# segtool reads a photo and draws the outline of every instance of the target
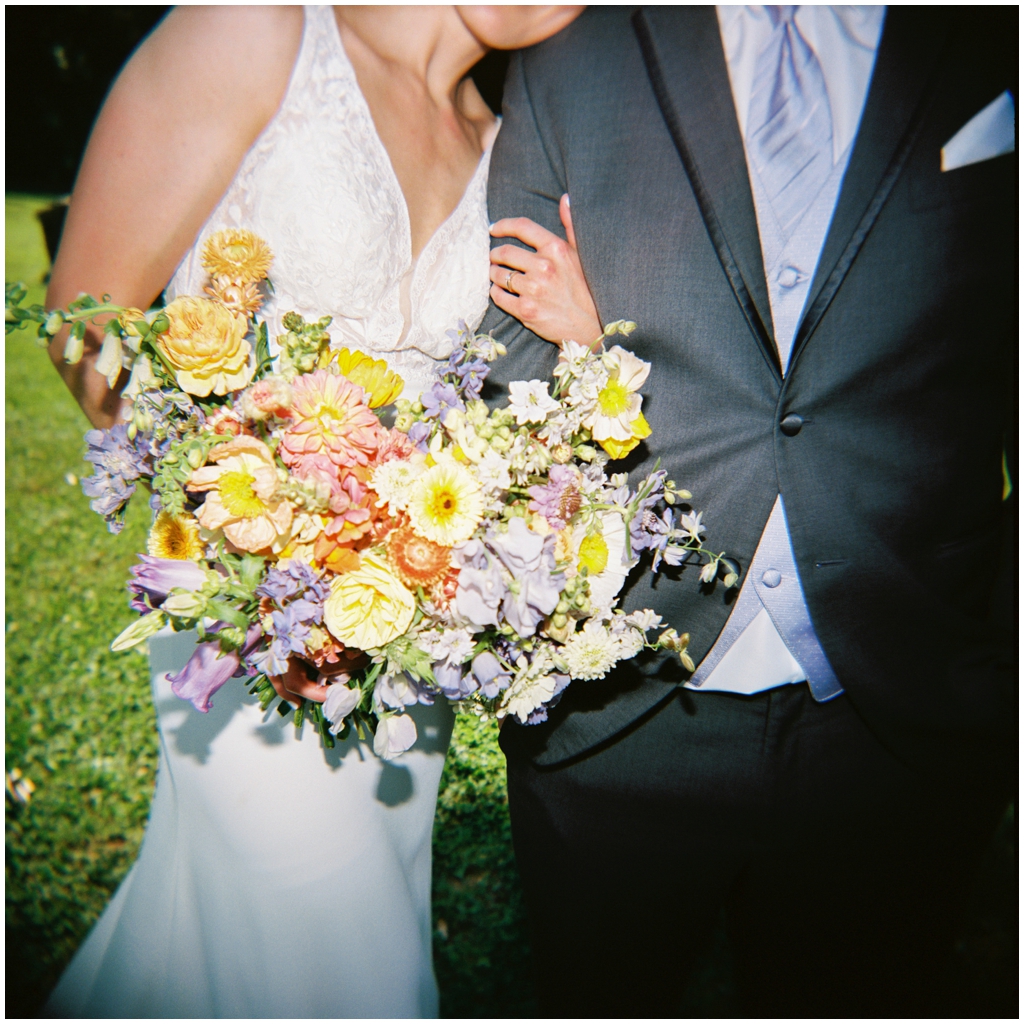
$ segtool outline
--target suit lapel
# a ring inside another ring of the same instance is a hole
[[[889,7],[887,13],[867,99],[838,202],[809,294],[806,311],[794,341],[791,370],[834,297],[904,167],[926,108],[928,88],[952,22],[947,8]]]
[[[632,17],[654,93],[687,174],[714,248],[755,338],[775,376],[781,381],[779,358],[772,331],[772,321],[755,212],[739,128],[714,7],[644,7]]]

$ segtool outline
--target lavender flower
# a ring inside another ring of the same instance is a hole
[[[431,428],[428,424],[421,421],[416,421],[410,428],[407,435],[409,439],[420,451],[425,453],[428,449],[427,442],[431,432]]]
[[[549,472],[547,484],[531,486],[528,491],[532,499],[529,505],[529,509],[544,516],[552,527],[559,530],[564,529],[572,517],[581,507],[582,501],[579,486],[579,477],[577,471],[569,465],[553,464]]]
[[[329,593],[329,586],[321,580],[315,570],[309,564],[296,560],[287,560],[282,566],[275,566],[268,569],[265,579],[255,590],[256,594],[270,599],[282,604],[302,593],[306,600],[311,600],[322,605]]]
[[[476,680],[482,695],[488,698],[494,698],[509,685],[512,677],[510,672],[503,667],[495,655],[488,651],[483,651],[473,659],[471,668],[472,674]]]
[[[437,381],[421,398],[425,413],[430,418],[438,418],[443,422],[445,416],[452,408],[465,412],[465,405],[460,397],[453,384],[447,384]]]
[[[475,538],[452,550],[452,563],[460,570],[456,594],[456,607],[462,617],[477,626],[498,625],[498,610],[507,591],[499,566],[482,542]]]
[[[507,534],[488,533],[487,538],[489,544],[513,576],[513,581],[504,595],[502,608],[505,619],[522,638],[533,635],[541,621],[554,610],[565,582],[565,575],[554,572],[554,534],[543,537],[529,529],[524,520],[518,517],[511,520]]]
[[[182,671],[167,676],[173,693],[180,698],[189,700],[198,711],[205,713],[212,707],[211,698],[231,677],[242,672],[242,660],[248,656],[262,638],[259,624],[253,624],[249,628],[242,650],[222,652],[219,641],[207,641],[199,644]]]
[[[478,689],[477,681],[471,673],[464,672],[463,666],[454,664],[449,661],[440,661],[433,664],[433,672],[438,687],[446,698],[453,700],[460,700],[469,696]]]
[[[118,424],[107,430],[91,430],[84,436],[90,448],[84,458],[96,467],[93,475],[82,480],[81,484],[84,493],[91,498],[90,507],[107,520],[108,531],[117,534],[123,527],[125,507],[137,488],[134,481],[144,474],[151,472],[141,437],[134,441],[128,440],[126,424]]]
[[[458,367],[455,371],[459,377],[460,387],[465,397],[471,399],[479,398],[486,378],[490,372],[490,368],[483,360],[476,359]]]
[[[189,560],[167,559],[140,554],[141,562],[131,567],[131,572],[134,577],[128,584],[129,591],[134,595],[130,601],[130,607],[141,613],[147,613],[151,608],[159,608],[172,589],[178,588],[190,591],[198,590],[206,581],[206,573],[196,562]],[[145,600],[148,596],[149,605]]]

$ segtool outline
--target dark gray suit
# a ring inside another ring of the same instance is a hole
[[[962,879],[1003,796],[1016,726],[1016,497],[1003,501],[1002,452],[1016,473],[1016,155],[940,174],[939,148],[1003,89],[1016,90],[1016,21],[1013,13],[894,7],[887,16],[863,118],[785,379],[780,371],[744,154],[713,8],[591,8],[562,34],[513,58],[506,87],[505,118],[491,163],[490,217],[527,216],[557,232],[560,194],[569,191],[581,257],[602,321],[628,317],[640,325],[628,345],[652,366],[643,404],[654,434],[627,465],[638,473],[660,463],[704,512],[711,545],[748,565],[778,492],[783,494],[799,572],[817,634],[847,693],[832,705],[813,705],[802,686],[749,697],[681,692],[679,664],[656,657],[603,683],[575,683],[547,725],[503,730],[517,847],[540,951],[542,988],[550,1013],[668,1013],[676,981],[663,991],[653,977],[678,955],[751,863],[740,857],[705,887],[708,856],[727,861],[743,829],[764,812],[764,782],[788,747],[764,745],[782,719],[792,734],[827,720],[837,732],[819,746],[805,738],[792,782],[826,780],[816,806],[870,804],[876,797],[845,788],[858,762],[879,792],[894,792],[891,819],[913,828],[897,842],[895,824],[872,848],[933,842],[956,826],[923,796],[922,779],[949,774],[964,791],[954,804],[974,839],[952,858]],[[628,607],[651,606],[692,639],[691,652],[699,662],[725,624],[731,601],[722,587],[702,587],[691,569],[635,578],[625,595]],[[557,351],[493,308],[484,324],[510,347],[494,372],[504,380],[549,376]],[[693,886],[711,892],[706,907],[686,886],[671,896],[663,874],[624,885],[622,904],[608,897],[616,863],[633,874],[673,856],[680,872],[694,854]],[[763,787],[743,825],[714,813],[747,784],[721,776],[722,765]],[[674,907],[674,921],[627,909],[649,898]],[[624,951],[609,920],[639,914]],[[778,424],[791,411],[804,418],[800,433],[786,437]],[[879,900],[907,884],[898,871],[879,887]],[[617,819],[636,843],[605,842]],[[621,972],[599,952],[610,945],[631,967]],[[760,939],[754,939],[745,963],[757,978]],[[828,767],[829,751],[845,751],[845,767]],[[787,942],[807,939],[806,913]],[[797,813],[811,831],[821,832],[806,807]],[[928,802],[927,824],[907,809]],[[663,1002],[634,1001],[645,986]],[[793,1010],[784,993],[767,1009]],[[582,878],[606,913],[591,909]],[[588,1005],[584,993],[599,987],[603,999]],[[641,975],[617,990],[612,977]],[[796,847],[775,857],[803,857]]]

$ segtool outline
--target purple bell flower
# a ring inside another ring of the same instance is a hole
[[[139,554],[141,561],[130,569],[134,577],[128,584],[129,591],[134,595],[130,601],[130,607],[142,614],[161,605],[172,589],[178,588],[190,591],[198,590],[206,581],[206,573],[196,562],[190,560],[168,559]],[[149,605],[145,603],[144,597],[149,597]]]
[[[240,672],[242,660],[250,653],[261,640],[262,632],[259,624],[253,624],[249,628],[242,650],[222,652],[219,641],[207,641],[199,644],[182,671],[167,676],[173,693],[180,698],[190,701],[199,712],[206,713],[212,708],[211,698],[231,677]]]

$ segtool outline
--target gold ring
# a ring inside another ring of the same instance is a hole
[[[514,276],[520,272],[516,270],[511,270],[506,277],[506,281],[504,286],[505,290],[514,295],[518,295],[519,293],[514,291],[511,286],[511,283]]]

